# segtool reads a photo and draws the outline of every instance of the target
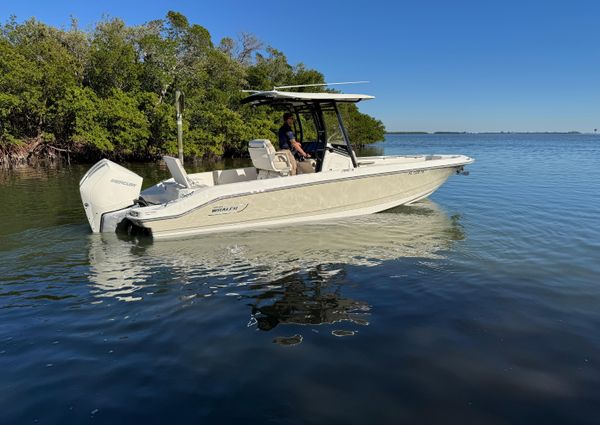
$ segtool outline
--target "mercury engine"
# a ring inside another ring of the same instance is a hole
[[[119,222],[123,220],[129,207],[133,206],[140,194],[143,178],[129,170],[104,158],[94,165],[82,178],[80,182],[80,193],[87,218],[93,232],[114,232]]]

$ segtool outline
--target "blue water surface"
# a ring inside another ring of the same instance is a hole
[[[0,404],[0,424],[242,423],[279,424],[452,423],[520,424],[543,423],[598,423],[600,408],[600,137],[589,135],[458,134],[454,135],[390,135],[373,149],[389,154],[458,153],[475,157],[468,176],[454,176],[425,202],[375,215],[324,223],[154,243],[89,233],[79,198],[77,182],[87,167],[13,171],[0,178]],[[151,181],[165,177],[166,169],[140,165],[132,167]]]

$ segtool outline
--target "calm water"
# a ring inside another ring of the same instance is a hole
[[[424,136],[390,136],[380,147],[387,153],[463,153],[477,158],[469,176],[455,176],[426,202],[380,214],[318,225],[221,235],[152,244],[90,234],[80,204],[77,184],[86,167],[3,174],[0,180],[0,424],[241,423],[273,424],[459,423],[599,423],[600,414],[600,137],[577,135],[428,135]],[[165,176],[165,169],[137,166],[149,183]]]

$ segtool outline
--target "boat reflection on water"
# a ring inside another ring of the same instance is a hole
[[[449,217],[432,201],[424,201],[411,206],[403,206],[383,213],[309,225],[232,233],[211,234],[192,239],[159,241],[120,238],[115,235],[90,235],[89,251],[92,291],[95,297],[114,297],[123,301],[138,301],[159,291],[171,290],[175,284],[185,285],[183,300],[223,296],[235,296],[251,308],[250,325],[267,331],[281,324],[296,324],[315,325],[347,322],[358,325],[367,325],[370,306],[365,302],[344,297],[346,265],[373,266],[402,257],[441,258],[455,241],[465,239],[458,217]],[[293,338],[280,343],[298,343],[298,338]],[[334,335],[345,336],[347,331],[333,331]]]
[[[333,324],[341,322],[347,322],[359,325],[369,325],[368,316],[371,308],[367,303],[342,296],[343,281],[345,273],[343,269],[328,270],[320,265],[304,273],[295,273],[271,282],[271,288],[264,291],[251,301],[252,317],[251,324],[256,324],[257,328],[264,331],[270,330],[280,324],[293,324],[310,325]],[[338,330],[336,335],[341,336],[347,334]]]

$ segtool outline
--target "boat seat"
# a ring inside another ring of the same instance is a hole
[[[174,157],[166,156],[162,157],[175,181],[182,186],[189,189],[195,186],[194,182],[189,178],[179,159]]]
[[[295,160],[289,150],[276,151],[270,141],[266,139],[257,139],[249,142],[249,151],[254,167],[259,170],[259,174],[258,178],[265,178],[282,176],[295,175],[296,166]]]

